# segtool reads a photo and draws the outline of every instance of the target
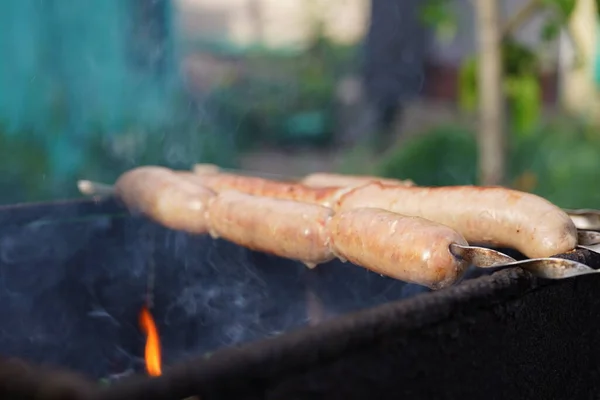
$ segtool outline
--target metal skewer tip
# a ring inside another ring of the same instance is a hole
[[[578,244],[584,246],[588,246],[593,245],[600,244],[600,232],[587,230],[578,230]]]
[[[113,186],[101,183],[91,181],[87,180],[80,180],[77,182],[77,186],[80,193],[86,196],[111,196],[114,194],[114,190]]]
[[[481,268],[490,268],[516,261],[515,259],[501,252],[487,248],[472,246],[465,246],[452,243],[450,246],[450,252],[456,257],[458,257],[467,261],[471,264]]]
[[[562,279],[593,273],[598,273],[600,271],[595,270],[584,264],[571,260],[559,258],[551,258],[526,259],[528,260],[517,261],[503,265],[505,267],[519,267],[530,272],[536,276],[547,279]]]
[[[575,210],[567,209],[563,209],[571,219],[575,225],[579,229],[589,229],[596,230],[600,229],[600,210],[588,209],[579,209]]]
[[[513,258],[505,254],[491,249],[473,246],[464,246],[456,244],[450,244],[450,250],[453,255],[461,258],[480,268],[502,268],[519,267],[530,272],[536,276],[547,279],[563,279],[580,275],[600,272],[595,270],[584,264],[571,260],[551,257],[547,258],[525,259],[527,260],[517,261]],[[578,246],[581,247],[588,248],[583,246]]]

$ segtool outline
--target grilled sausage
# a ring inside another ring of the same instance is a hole
[[[211,236],[223,238],[246,248],[300,261],[312,268],[318,264],[324,263],[335,258],[329,246],[330,242],[327,225],[333,213],[331,209],[319,205],[309,204],[294,201],[254,196],[235,191],[226,191],[221,193],[210,203],[208,212]]]
[[[468,266],[468,262],[457,258],[451,254],[449,246],[453,243],[461,245],[467,245],[466,241],[460,234],[448,227],[417,217],[410,217],[375,208],[357,208],[335,214],[329,224],[332,247],[339,257],[373,271],[393,278],[426,286],[433,289],[440,289],[451,285],[461,277]]]
[[[469,242],[515,248],[530,258],[546,257],[574,249],[577,243],[576,227],[565,212],[541,197],[518,191],[497,187],[460,186],[435,188],[410,187],[374,182],[356,187],[337,188],[333,187],[309,187],[305,185],[272,181],[264,179],[234,175],[214,175],[209,177],[202,177],[202,182],[211,181],[206,185],[218,191],[222,188],[230,188],[257,195],[313,203],[344,210],[359,207],[372,207],[384,209],[406,215],[422,217],[450,227],[461,233]]]
[[[183,171],[177,173],[186,176],[186,179],[194,180],[199,184],[207,187],[216,192],[220,192],[228,190],[233,190],[248,194],[286,200],[292,200],[305,203],[318,204],[327,207],[331,207],[342,194],[351,189],[343,187],[327,187],[315,188],[296,183],[275,181],[258,177],[222,173],[216,174],[202,174],[198,175]]]
[[[530,258],[547,257],[572,250],[577,244],[577,230],[568,215],[559,208],[541,197],[531,194],[499,187],[458,186],[454,187],[404,187],[373,183],[352,190],[342,196],[333,209],[339,211],[362,207],[372,207],[384,209],[405,215],[421,217],[448,226],[462,234],[469,243],[476,243],[515,248]]]
[[[395,184],[403,186],[414,186],[414,182],[410,180],[400,180],[376,177],[377,176],[348,175],[331,173],[314,173],[306,176],[299,182],[310,187],[346,187],[350,186],[353,187],[360,186],[372,182],[379,182],[389,184]]]
[[[208,201],[216,195],[213,191],[179,177],[169,169],[156,166],[144,166],[129,171],[121,175],[115,185],[115,195],[121,199],[130,210],[142,213],[163,226],[176,230],[180,230],[196,234],[208,233],[208,229],[206,213]]]
[[[193,167],[193,173],[199,175],[208,175],[217,174],[221,172],[221,170],[217,165],[211,164],[195,164]]]

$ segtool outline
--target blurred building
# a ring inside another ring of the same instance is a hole
[[[368,32],[371,15],[371,0],[175,0],[180,12],[179,24],[186,36],[212,38],[245,46],[258,43],[275,48],[300,48],[309,40],[315,15],[323,21],[326,32],[335,40],[346,43],[361,42]],[[456,70],[465,56],[472,54],[476,48],[473,9],[470,0],[450,0],[459,18],[459,30],[451,41],[440,41],[429,34],[422,52],[428,73],[424,93],[430,96],[446,98],[454,96]],[[394,35],[404,35],[407,48],[416,43],[420,45],[415,9],[422,5],[422,1],[374,0],[374,7],[391,10],[387,15],[382,15],[381,19],[392,21],[383,25],[394,25],[392,30],[386,26],[380,29],[389,41],[394,39]],[[558,54],[558,43],[545,46],[542,50],[547,70],[542,78],[546,88],[548,101],[554,98],[556,65]],[[516,33],[516,37],[524,43],[540,48],[539,34],[544,17],[540,15],[533,18]],[[511,15],[523,6],[522,0],[500,0],[505,15]],[[400,69],[404,66],[407,55],[398,48],[396,59],[395,68]]]
[[[272,48],[289,48],[302,47],[310,38],[313,23],[316,17],[322,20],[326,33],[337,41],[346,43],[359,41],[365,34],[369,16],[369,0],[175,0],[180,12],[180,25],[187,36],[210,38],[228,41],[241,46],[245,46],[259,43]]]
[[[185,37],[203,37],[244,47],[259,44],[275,49],[298,50],[309,41],[315,17],[320,19],[326,32],[335,40],[346,43],[368,44],[364,54],[375,60],[365,64],[362,77],[347,77],[340,82],[339,95],[350,100],[348,118],[356,114],[355,110],[363,110],[365,97],[382,99],[383,103],[392,104],[391,98],[397,98],[411,108],[409,112],[401,113],[406,127],[399,129],[410,130],[422,124],[433,124],[455,118],[459,114],[455,109],[458,87],[458,73],[462,60],[476,51],[476,35],[472,3],[468,0],[450,0],[459,19],[455,37],[447,41],[441,41],[419,23],[418,16],[422,1],[413,0],[176,0],[180,18],[179,24]],[[558,69],[559,43],[541,44],[540,36],[544,15],[536,15],[516,32],[516,39],[531,46],[541,53],[544,68],[539,78],[545,103],[552,108],[556,104],[558,95]],[[205,56],[196,58],[190,68],[196,76],[219,75],[231,65],[222,68],[218,60]],[[523,5],[523,0],[499,0],[505,16],[514,15]],[[347,129],[364,130],[360,123],[349,120]],[[369,30],[371,19],[378,25]],[[387,115],[378,118],[391,118]]]

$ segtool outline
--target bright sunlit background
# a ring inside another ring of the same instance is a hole
[[[86,178],[111,184],[125,169],[144,164],[159,164],[185,169],[197,162],[213,162],[222,166],[294,176],[317,171],[364,173],[411,179],[422,185],[490,183],[481,172],[493,157],[480,153],[477,143],[498,130],[508,142],[504,166],[497,173],[503,184],[542,195],[566,208],[600,207],[600,191],[594,187],[600,176],[600,56],[598,0],[77,0],[4,0],[0,8],[0,203],[13,203],[77,197],[76,180]],[[493,119],[481,107],[481,93],[493,95],[497,87],[504,106]],[[490,77],[496,53],[504,73],[496,83],[478,78]],[[495,35],[503,39],[498,47],[486,39]]]

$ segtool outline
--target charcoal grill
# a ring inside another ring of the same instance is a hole
[[[435,293],[383,277],[350,265],[332,262],[312,271],[297,263],[250,251],[226,242],[169,231],[142,218],[131,216],[116,201],[84,199],[47,204],[6,206],[0,212],[0,399],[183,399],[195,394],[204,399],[331,399],[462,398],[600,398],[600,333],[596,321],[600,311],[600,275],[592,274],[559,281],[543,281],[518,268],[485,273],[476,270],[461,284]],[[150,264],[155,272],[153,313],[157,321],[163,345],[164,374],[157,378],[146,377],[143,368],[143,336],[137,325],[137,315],[144,301]],[[318,297],[324,320],[312,327],[308,322],[307,291]],[[583,250],[566,255],[597,269],[600,265],[599,255]],[[113,378],[109,386],[100,378]]]

